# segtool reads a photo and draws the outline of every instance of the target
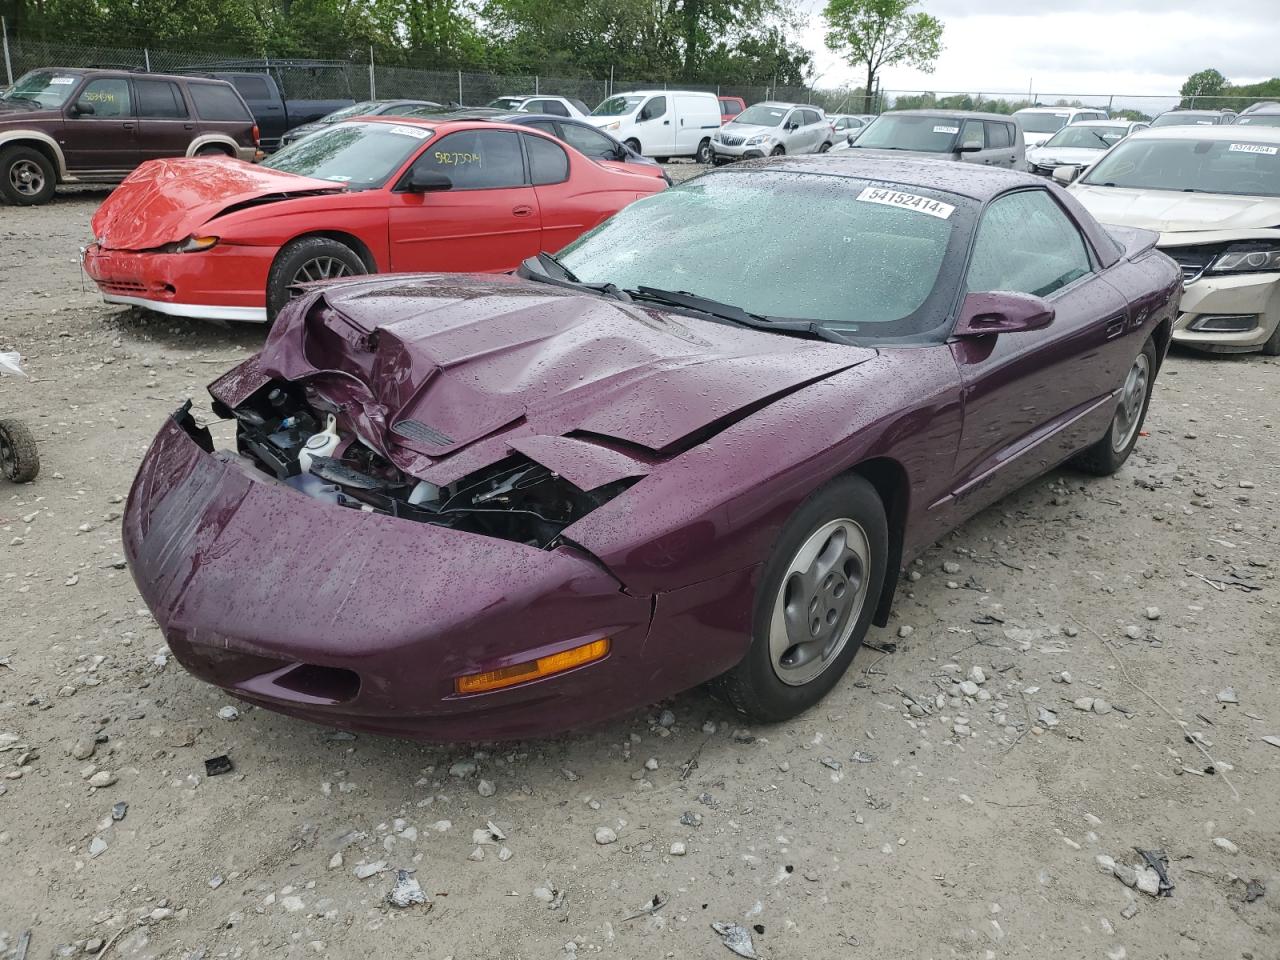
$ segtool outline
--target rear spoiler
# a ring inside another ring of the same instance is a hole
[[[1156,245],[1160,235],[1153,231],[1138,228],[1104,224],[1104,228],[1120,246],[1123,250],[1123,255],[1125,259],[1132,261],[1150,252]]]

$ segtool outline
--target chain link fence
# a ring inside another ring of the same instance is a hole
[[[590,109],[614,93],[632,90],[693,89],[742,98],[748,104],[766,100],[815,104],[830,113],[878,113],[890,108],[938,107],[1008,112],[1026,106],[1081,105],[1106,109],[1113,114],[1125,110],[1149,118],[1179,105],[1184,99],[1176,95],[1077,94],[962,91],[879,90],[868,100],[860,88],[821,89],[769,84],[696,84],[622,76],[611,71],[608,77],[554,77],[435,70],[380,63],[373,49],[338,60],[305,60],[271,57],[270,51],[222,50],[199,51],[75,44],[8,36],[4,52],[5,82],[10,82],[29,69],[48,66],[119,68],[162,73],[235,68],[236,64],[260,71],[266,63],[289,99],[342,99],[411,98],[481,107],[499,96],[537,94],[562,96],[582,100]],[[1240,111],[1259,97],[1197,96],[1187,104],[1197,109]]]

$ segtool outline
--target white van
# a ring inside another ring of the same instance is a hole
[[[631,91],[611,96],[595,108],[588,120],[638,152],[663,162],[672,157],[693,157],[706,164],[712,160],[711,136],[721,126],[721,112],[718,98],[710,92],[676,91]]]
[[[1060,107],[1032,107],[1018,110],[1011,115],[1013,119],[1023,131],[1025,143],[1028,149],[1042,145],[1064,127],[1076,122],[1109,119],[1108,111],[1096,108]]]

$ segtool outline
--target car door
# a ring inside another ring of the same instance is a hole
[[[986,136],[982,120],[963,120],[956,143],[960,150],[958,159],[964,162],[979,163],[989,163],[990,159],[986,155]]]
[[[537,253],[541,243],[541,222],[536,193],[527,178],[523,153],[517,132],[497,130],[461,130],[430,144],[420,153],[395,189],[389,192],[388,233],[391,271],[483,272],[512,270],[524,259]],[[451,189],[415,194],[406,189],[407,178],[414,171],[447,175],[453,183]]]
[[[139,163],[136,119],[134,115],[130,82],[126,76],[89,78],[64,109],[63,150],[68,169],[83,173],[118,173],[131,170]]]
[[[640,142],[645,154],[651,156],[670,156],[675,150],[676,127],[674,123],[674,110],[669,97],[664,95],[650,97],[636,114],[635,135]]]
[[[138,127],[139,159],[143,161],[154,159],[185,156],[189,145],[196,135],[196,124],[191,116],[180,85],[172,81],[139,77],[132,80]]]
[[[996,121],[983,121],[985,137],[985,148],[984,152],[990,165],[1004,167],[1014,167],[1017,160],[1012,125],[1004,122]]]
[[[588,198],[580,197],[580,183],[573,183],[571,161],[565,149],[556,141],[530,134],[521,136],[528,160],[530,179],[537,197],[541,223],[540,244],[527,255],[533,256],[540,250],[551,252],[561,249],[594,224],[597,216]]]
[[[1119,359],[1132,345],[1119,343],[1127,325],[1127,302],[1098,272],[1093,254],[1077,226],[1046,189],[1032,188],[1000,196],[984,210],[975,237],[965,282],[966,292],[1017,291],[1043,297],[1056,311],[1052,324],[1041,330],[953,340],[951,345],[963,382],[964,419],[953,496],[961,520],[1052,467],[1102,435],[1115,409],[1114,391],[1120,383]]]
[[[818,152],[830,133],[829,125],[823,116],[815,110],[805,110],[801,111],[806,137],[806,152]]]

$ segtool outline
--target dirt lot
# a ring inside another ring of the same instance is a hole
[[[122,562],[118,517],[137,462],[162,418],[190,395],[207,414],[205,383],[260,344],[262,331],[198,325],[107,308],[80,282],[75,256],[101,192],[87,192],[37,210],[0,209],[0,349],[21,349],[34,381],[0,383],[0,411],[28,420],[38,435],[45,471],[34,485],[0,489],[0,956],[44,957],[102,950],[114,957],[222,957],[697,958],[731,957],[711,922],[740,923],[761,958],[1278,958],[1280,945],[1280,749],[1261,738],[1280,737],[1280,364],[1260,358],[1172,357],[1160,378],[1145,439],[1120,475],[1100,482],[1061,470],[986,512],[926,555],[899,596],[894,623],[861,651],[849,676],[821,708],[791,724],[748,730],[700,691],[581,735],[541,742],[441,748],[339,733],[242,706],[235,721],[218,717],[230,698],[192,679],[171,659]],[[1167,852],[1171,898],[1131,890],[1096,859],[1142,863],[1134,847]],[[412,870],[431,904],[389,906],[397,869]],[[227,754],[235,771],[206,778],[205,759]]]

